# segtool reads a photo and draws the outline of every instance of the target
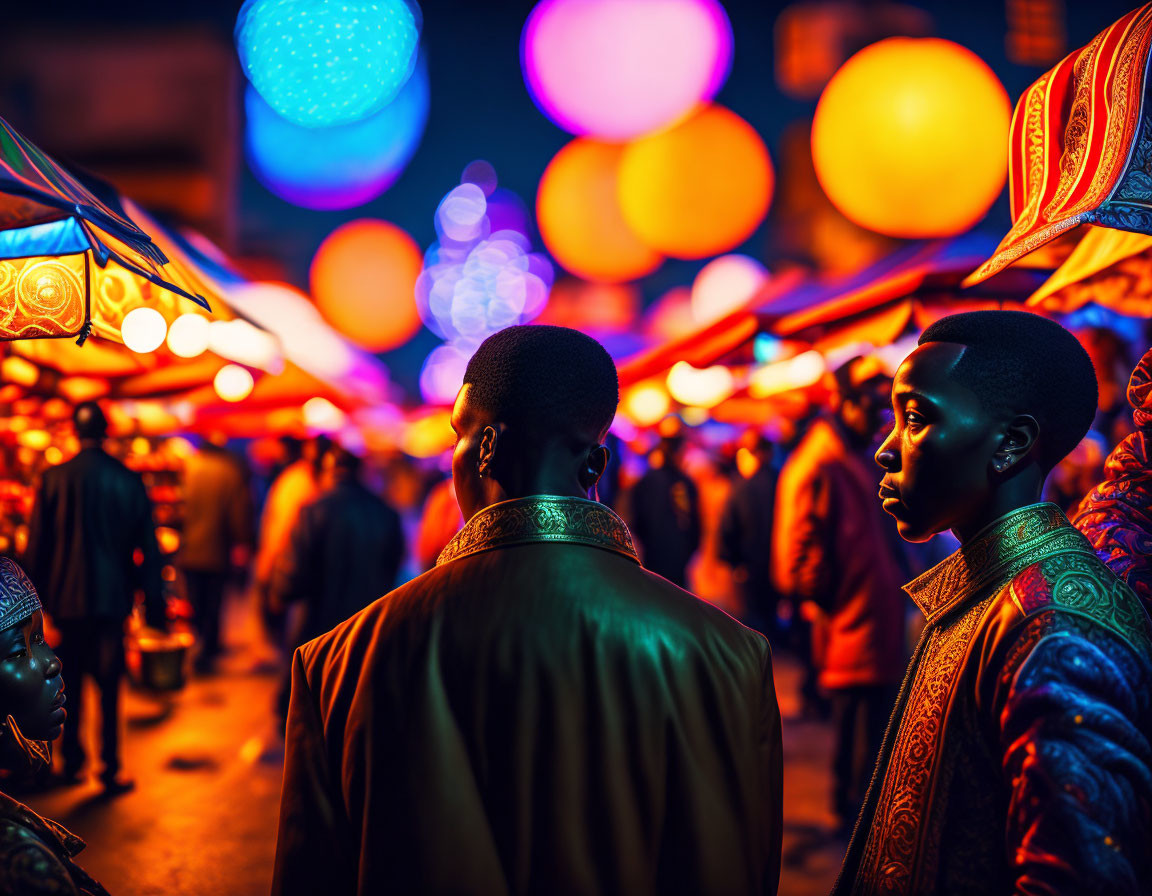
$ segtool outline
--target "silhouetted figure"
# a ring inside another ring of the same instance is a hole
[[[318,499],[301,510],[274,583],[275,603],[284,608],[298,602],[303,604],[297,626],[288,633],[288,645],[293,649],[323,634],[393,588],[405,554],[405,541],[399,514],[381,498],[367,489],[359,479],[360,458],[336,445],[326,453],[322,469],[331,486]],[[290,678],[285,677],[280,706],[281,718],[287,714]]]
[[[774,641],[778,635],[777,614],[778,593],[771,576],[771,552],[775,513],[775,495],[779,471],[775,464],[774,445],[761,435],[755,434],[747,448],[755,464],[755,470],[749,476],[737,475],[721,516],[719,537],[720,559],[732,568],[734,578],[741,589],[746,622]]]
[[[776,890],[781,838],[782,741],[768,645],[762,636],[639,566],[627,527],[609,508],[588,498],[608,461],[603,439],[617,408],[616,368],[602,346],[576,331],[546,326],[511,327],[485,340],[469,363],[451,420],[458,436],[452,472],[465,523],[431,571],[397,589],[295,653],[273,894],[368,893],[694,893],[767,894]]]
[[[701,541],[702,531],[698,488],[680,467],[684,444],[677,420],[671,418],[662,424],[663,436],[659,447],[650,457],[650,467],[633,486],[630,498],[632,531],[638,542],[645,567],[681,587],[687,586],[687,568]]]
[[[892,527],[876,501],[876,475],[867,455],[888,402],[889,381],[875,360],[856,358],[836,370],[832,412],[814,421],[782,469],[777,490],[773,560],[776,584],[812,622],[812,660],[820,687],[830,696],[837,740],[833,759],[833,809],[846,826],[859,812],[906,662],[902,581],[906,578],[889,534]]]
[[[1090,544],[1054,504],[1040,502],[1045,477],[1087,433],[1097,408],[1097,380],[1088,356],[1073,336],[1053,321],[1020,311],[982,311],[946,317],[929,326],[897,372],[892,392],[897,423],[875,456],[883,471],[879,495],[903,538],[918,542],[951,528],[962,547],[905,587],[927,621],[911,661],[870,790],[853,836],[835,894],[1023,893],[1132,895],[1148,893],[1152,870],[1152,625],[1134,593],[1099,561]]]
[[[252,544],[252,505],[247,475],[239,459],[225,448],[223,436],[209,436],[197,453],[188,458],[185,465],[183,491],[183,525],[177,563],[183,575],[201,641],[197,664],[199,671],[210,671],[220,652],[221,606],[232,569],[245,566]]]
[[[82,449],[73,459],[44,471],[30,524],[27,563],[29,574],[39,585],[46,609],[62,636],[57,652],[68,671],[78,696],[84,676],[92,678],[100,692],[103,770],[100,777],[109,793],[130,789],[131,781],[119,778],[119,689],[124,670],[124,625],[133,608],[135,591],[143,589],[147,622],[154,627],[165,627],[159,554],[152,515],[152,506],[140,477],[102,449],[108,423],[97,403],[81,403],[74,411],[74,427]],[[85,760],[80,738],[83,700],[74,700],[71,723],[65,729],[62,749],[66,779],[78,779]]]

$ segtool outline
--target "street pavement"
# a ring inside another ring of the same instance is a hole
[[[124,695],[125,736],[123,748],[125,771],[138,782],[135,791],[110,799],[103,798],[93,777],[80,786],[20,798],[86,840],[89,847],[77,857],[80,864],[115,896],[264,896],[269,892],[281,779],[282,745],[273,721],[272,706],[278,684],[277,672],[269,663],[254,660],[260,642],[254,615],[241,599],[228,603],[225,624],[227,651],[217,675],[192,679],[181,693],[159,697],[126,685]],[[799,667],[785,654],[775,658],[777,692],[784,720],[785,764],[785,825],[780,896],[826,896],[834,880],[846,845],[833,834],[835,821],[828,811],[831,733],[827,723],[799,719]],[[84,695],[91,701],[89,743],[95,735],[95,692]],[[70,684],[69,700],[78,697]]]

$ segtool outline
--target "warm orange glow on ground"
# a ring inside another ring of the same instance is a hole
[[[887,235],[910,238],[944,237],[961,233],[980,221],[1000,193],[1007,175],[1007,142],[1012,109],[1005,91],[990,68],[968,49],[946,40],[893,38],[868,46],[846,62],[825,89],[814,117],[812,137],[813,162],[822,188],[838,209],[855,223]]]
[[[337,330],[353,342],[370,351],[385,351],[403,344],[419,330],[421,323],[414,297],[415,282],[422,268],[422,255],[418,246],[407,233],[394,225],[381,220],[361,219],[345,224],[333,231],[319,247],[311,264],[310,279],[313,297],[323,317]]]
[[[555,260],[568,271],[589,280],[612,283],[635,279],[654,271],[663,261],[659,253],[644,245],[628,227],[621,213],[618,200],[618,178],[622,147],[578,138],[565,146],[550,162],[540,182],[537,198],[537,218],[543,241]]]
[[[625,221],[635,234],[652,249],[677,258],[702,258],[730,250],[748,238],[764,219],[773,193],[774,175],[768,152],[758,133],[745,121],[724,107],[710,106],[671,129],[637,140],[625,148],[620,166],[619,198]]]

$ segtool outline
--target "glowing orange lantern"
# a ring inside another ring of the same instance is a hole
[[[662,261],[661,255],[638,239],[625,222],[618,201],[619,171],[623,147],[578,138],[565,146],[550,162],[540,182],[537,197],[537,218],[543,242],[557,262],[570,272],[589,280],[612,283],[638,278],[654,271]]]
[[[720,106],[709,106],[677,126],[633,142],[624,149],[620,164],[618,199],[627,225],[649,248],[677,258],[694,259],[722,253],[744,242],[761,223],[769,207],[775,179],[768,151],[758,133],[738,115]]]
[[[312,262],[310,273],[311,288],[316,305],[325,319],[351,341],[370,351],[385,351],[403,344],[417,332],[422,324],[414,298],[415,283],[422,266],[422,253],[410,236],[395,225],[379,220],[359,219],[338,227],[321,244]]]
[[[985,63],[966,48],[942,39],[887,38],[860,51],[843,65],[823,91],[813,122],[812,147],[815,170],[824,191],[841,212],[857,224],[895,237],[920,238],[951,236],[967,230],[984,216],[1004,186],[1007,172],[1007,147],[1011,108],[1005,90]]]

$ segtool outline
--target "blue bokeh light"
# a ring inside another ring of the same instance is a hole
[[[248,164],[259,181],[273,193],[296,205],[317,210],[346,209],[367,203],[391,187],[413,156],[425,130],[429,107],[428,69],[422,57],[410,79],[398,96],[383,109],[361,122],[320,129],[299,126],[278,115],[251,86],[246,90],[245,105],[247,117],[245,147]]]
[[[240,11],[235,30],[235,40],[242,67],[254,87],[273,110],[290,121],[306,127],[326,127],[358,121],[382,109],[397,96],[411,75],[416,62],[419,39],[418,11],[405,0],[246,0]]]

